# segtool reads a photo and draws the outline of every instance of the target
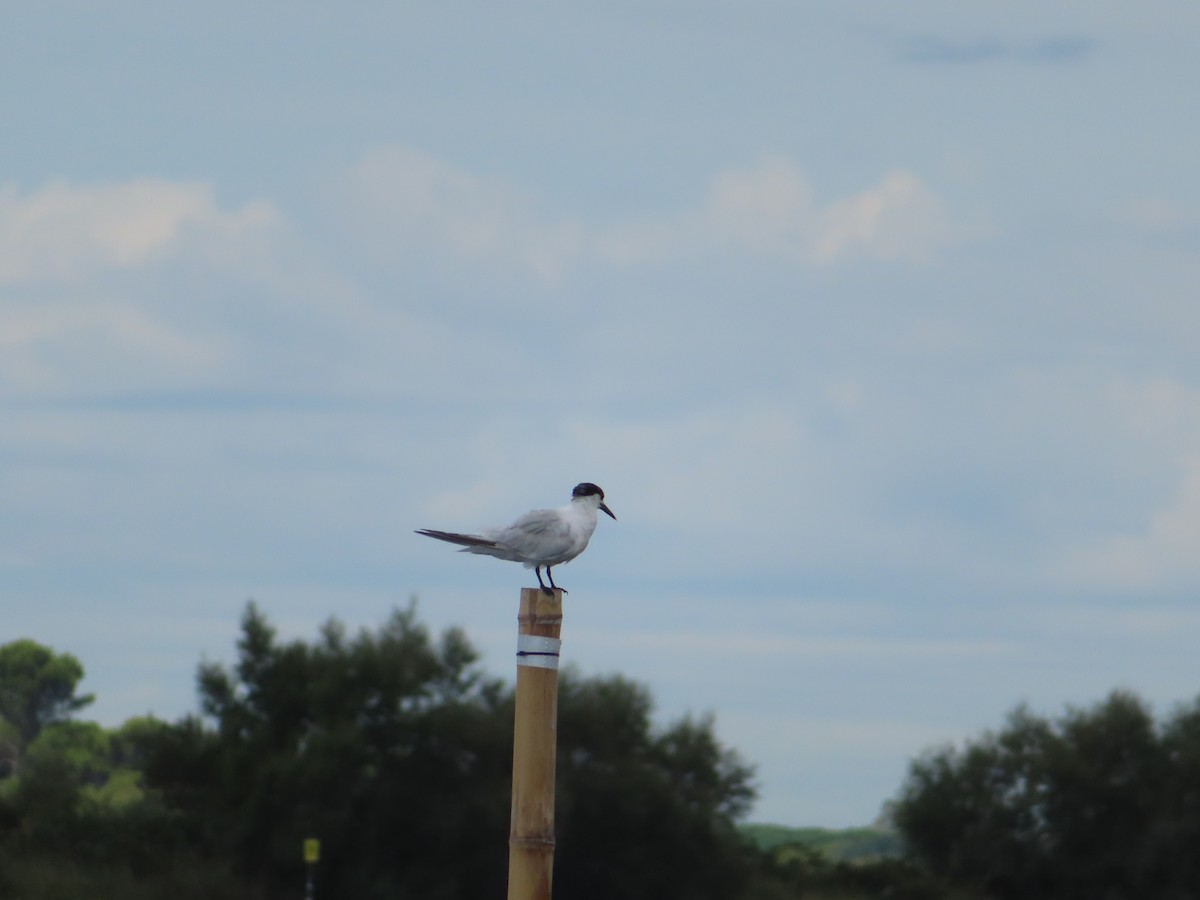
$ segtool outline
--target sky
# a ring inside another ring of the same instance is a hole
[[[80,659],[96,701],[84,715],[111,726],[147,712],[170,720],[196,710],[195,666],[232,660],[241,612],[252,598],[286,638],[313,639],[327,617],[370,629],[416,597],[420,619],[435,631],[461,624],[492,674],[512,678],[518,593],[532,573],[415,536],[414,528],[469,530],[566,502],[576,482],[599,483],[619,521],[602,520],[586,554],[554,573],[566,588],[563,658],[587,677],[622,673],[652,690],[659,724],[712,712],[719,739],[757,767],[756,821],[837,827],[870,823],[921,752],[997,728],[1019,702],[1051,717],[1131,689],[1163,716],[1200,693],[1200,179],[1197,175],[1200,6],[1190,0],[1123,3],[650,0],[611,3],[211,2],[201,4],[6,1],[0,69],[0,642],[27,636]]]

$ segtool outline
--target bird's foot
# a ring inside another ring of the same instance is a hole
[[[545,595],[549,596],[553,596],[554,592],[552,588],[542,585],[541,590]]]

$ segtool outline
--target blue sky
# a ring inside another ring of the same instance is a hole
[[[240,610],[253,597],[287,636],[310,637],[328,615],[371,627],[414,594],[430,626],[464,625],[493,673],[509,675],[521,568],[460,555],[411,533],[417,527],[468,529],[564,502],[578,480],[600,483],[620,521],[603,520],[587,554],[555,574],[568,588],[564,654],[586,674],[621,672],[651,686],[661,719],[711,710],[721,737],[759,767],[758,821],[846,826],[871,821],[920,750],[992,727],[1019,701],[1050,715],[1128,687],[1166,711],[1197,694],[1200,566],[1200,181],[1196,175],[1199,7],[1190,1],[1152,4],[660,2],[585,4],[237,3],[16,3],[7,5],[0,67],[0,640],[29,636],[82,659],[98,721],[193,711],[196,663],[231,658]]]

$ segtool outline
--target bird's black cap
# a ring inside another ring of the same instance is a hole
[[[580,497],[585,496],[598,495],[602,501],[604,498],[604,491],[594,483],[585,482],[577,485],[573,490],[573,497]]]

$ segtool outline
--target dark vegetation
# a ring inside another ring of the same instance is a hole
[[[960,747],[932,751],[913,763],[896,807],[895,818],[913,857],[932,871],[985,897],[1127,900],[1200,898],[1200,700],[1178,710],[1164,722],[1157,724],[1147,706],[1129,693],[1115,692],[1092,710],[1072,710],[1053,722],[1018,706],[1001,731],[987,734]]]
[[[505,894],[512,714],[511,688],[479,669],[476,653],[460,630],[432,636],[410,609],[395,612],[381,627],[352,635],[331,619],[313,642],[280,642],[266,618],[251,604],[245,611],[235,665],[198,667],[199,712],[171,724],[143,716],[112,730],[74,718],[93,698],[75,693],[84,671],[77,659],[25,639],[0,646],[0,897],[18,900],[245,898],[263,900],[303,895],[302,840],[321,839],[316,897],[502,898]],[[879,827],[838,831],[739,825],[754,798],[753,770],[715,739],[710,718],[686,717],[660,728],[652,723],[652,700],[645,688],[620,677],[584,678],[568,670],[560,678],[556,896],[565,900],[857,898],[1186,898],[1200,894],[1200,705],[1181,709],[1159,724],[1137,698],[1119,692],[1095,708],[1048,721],[1018,707],[1001,731],[920,757]]]

